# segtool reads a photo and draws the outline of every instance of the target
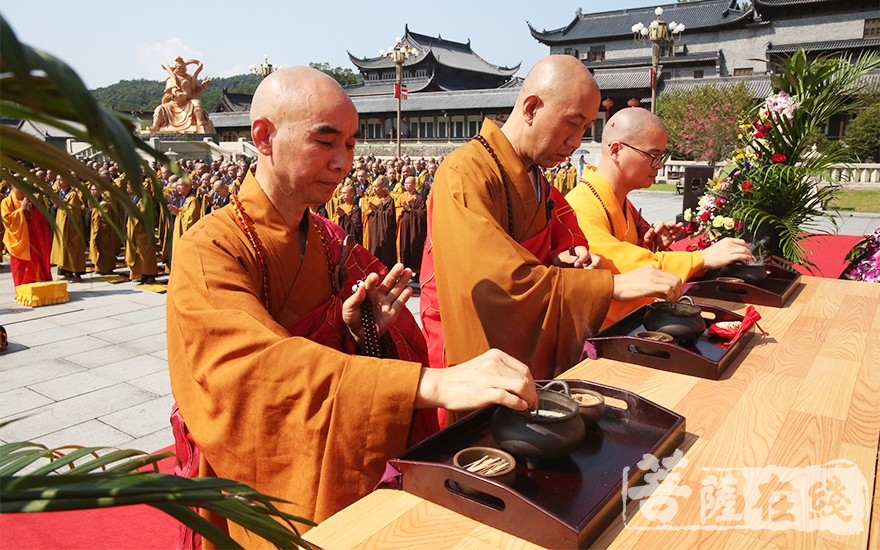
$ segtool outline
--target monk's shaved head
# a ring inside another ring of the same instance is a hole
[[[646,109],[639,107],[627,107],[617,112],[610,118],[606,124],[603,136],[603,142],[611,142],[615,141],[630,142],[637,142],[640,135],[649,129],[665,128],[660,118]]]
[[[251,122],[260,117],[265,117],[271,120],[284,120],[295,119],[321,105],[328,105],[338,101],[349,104],[353,110],[354,106],[349,97],[332,77],[310,67],[288,67],[274,72],[263,80],[253,96],[250,113]]]
[[[551,55],[538,62],[527,75],[512,112],[502,130],[518,154],[527,165],[533,164],[545,167],[554,166],[563,161],[581,144],[583,134],[592,124],[598,112],[600,92],[590,72],[577,58],[567,55]]]

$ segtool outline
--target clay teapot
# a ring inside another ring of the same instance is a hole
[[[753,265],[742,262],[734,262],[723,267],[718,270],[718,276],[739,279],[748,284],[756,286],[760,286],[767,279],[768,275],[764,265]]]
[[[518,457],[523,458],[531,469],[537,461],[561,458],[568,456],[584,442],[586,435],[586,428],[579,415],[579,403],[570,397],[570,389],[564,381],[553,381],[538,390],[538,411],[517,411],[504,407],[499,407],[490,419],[490,431],[501,448]],[[560,386],[565,393],[550,390],[551,386]]]
[[[677,302],[660,301],[647,305],[648,309],[644,316],[643,323],[648,331],[662,332],[671,336],[677,341],[685,342],[697,339],[706,329],[705,321],[701,315],[701,310],[689,296],[684,296]]]

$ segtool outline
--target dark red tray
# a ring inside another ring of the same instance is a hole
[[[598,356],[606,358],[673,372],[717,380],[741,351],[754,334],[754,327],[750,327],[739,339],[729,346],[725,347],[722,340],[708,337],[706,330],[693,344],[684,345],[651,341],[635,337],[635,334],[646,330],[643,324],[643,318],[649,306],[645,305],[612,324],[588,340],[595,347]],[[697,303],[704,313],[705,318],[708,314],[707,325],[719,321],[742,321],[743,316],[719,307],[701,303]]]
[[[580,380],[568,380],[570,387],[591,389],[626,403],[626,409],[608,405],[605,416],[597,425],[589,428],[583,446],[567,458],[539,463],[530,471],[522,460],[517,461],[515,480],[509,485],[487,480],[453,466],[452,457],[457,451],[470,446],[500,447],[489,432],[489,422],[497,406],[489,406],[475,412],[415,446],[388,463],[401,474],[397,477],[401,489],[503,531],[548,548],[568,548],[589,547],[621,512],[624,469],[627,468],[627,487],[638,485],[646,474],[636,466],[647,453],[659,458],[671,455],[683,440],[685,433],[685,418],[628,391]],[[476,489],[482,496],[461,493],[460,486]]]
[[[731,282],[718,280],[712,273],[689,280],[689,288],[686,293],[691,296],[716,299],[734,302],[775,307],[783,307],[789,300],[799,285],[800,274],[771,264],[767,267],[768,277],[760,287],[742,282]]]

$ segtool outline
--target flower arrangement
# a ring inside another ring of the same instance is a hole
[[[778,68],[779,72],[770,76],[775,91],[754,108],[742,125],[732,157],[708,183],[696,209],[684,212],[688,233],[699,238],[693,248],[704,248],[724,237],[740,237],[752,242],[758,254],[783,264],[813,265],[799,242],[811,232],[821,231],[819,223],[823,217],[836,226],[835,213],[825,210],[839,187],[828,178],[832,165],[849,163],[852,159],[846,149],[833,142],[814,143],[815,132],[831,117],[857,108],[866,98],[855,93],[858,89],[857,82],[863,74],[880,67],[880,54],[865,54],[854,60],[837,57],[821,57],[808,61],[802,48]]]
[[[880,282],[880,228],[879,228],[857,244],[848,254],[846,258],[850,263],[843,273],[842,278],[859,281]]]

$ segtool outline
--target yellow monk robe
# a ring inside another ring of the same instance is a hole
[[[183,204],[179,209],[174,221],[172,240],[172,254],[176,254],[174,247],[184,233],[192,227],[202,217],[203,209],[199,198],[194,188],[186,198]]]
[[[116,218],[116,210],[105,197],[101,197],[100,206],[105,209],[107,213],[103,214],[96,208],[92,208],[90,214],[90,258],[97,273],[112,273],[116,267],[116,256],[118,237],[109,222],[107,216]]]
[[[612,277],[609,271],[551,267],[548,258],[538,258],[520,243],[542,232],[548,224],[546,194],[538,201],[527,167],[495,123],[486,119],[480,132],[494,150],[504,168],[504,174],[482,144],[472,140],[449,155],[438,170],[430,197],[429,214],[429,240],[423,261],[421,307],[423,321],[436,314],[425,293],[425,284],[435,284],[445,348],[445,365],[436,364],[432,353],[432,367],[461,363],[493,347],[503,350],[529,365],[536,378],[551,378],[579,362],[585,338],[598,328],[605,316],[612,291]],[[513,235],[508,235],[508,210],[503,180],[509,183],[513,218]],[[434,337],[428,334],[430,350]],[[559,209],[568,205],[556,204]]]
[[[639,212],[627,198],[626,203],[626,216],[609,183],[595,171],[595,167],[589,166],[584,169],[583,181],[565,197],[577,215],[578,221],[590,244],[590,250],[602,257],[602,267],[616,274],[626,272],[645,265],[652,265],[664,271],[675,274],[685,281],[703,269],[703,261],[701,252],[669,251],[653,252],[642,246],[641,237],[646,223],[641,220]],[[653,302],[652,297],[628,301],[612,300],[603,328],[645,304]],[[591,192],[590,185],[597,191],[598,197]],[[605,210],[610,214],[610,222]]]
[[[67,272],[80,274],[85,273],[86,269],[85,257],[86,251],[83,229],[83,216],[84,204],[79,193],[72,187],[65,193],[59,192],[59,197],[70,209],[70,214],[62,208],[57,209],[55,221],[56,225],[51,254],[51,262]]]
[[[262,304],[262,268],[230,205],[204,218],[178,242],[167,297],[168,362],[173,393],[192,435],[201,449],[201,475],[214,475],[241,481],[263,492],[292,502],[276,504],[286,512],[320,521],[369,493],[380,479],[387,461],[406,448],[422,364],[412,362],[350,355],[301,337],[292,337],[285,328],[332,297],[325,251],[314,227],[310,225],[304,257],[281,215],[274,209],[252,175],[248,174],[239,195],[245,211],[255,222],[257,232],[267,254],[270,311]],[[230,533],[247,548],[267,547],[244,534],[239,526],[229,524]]]
[[[158,274],[157,257],[157,251],[153,236],[148,234],[143,223],[133,216],[128,216],[126,224],[127,240],[125,246],[125,260],[130,269],[130,280],[138,280],[144,277],[153,277]],[[143,203],[136,195],[133,200],[143,212]]]

